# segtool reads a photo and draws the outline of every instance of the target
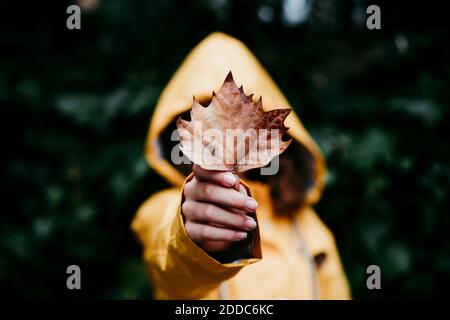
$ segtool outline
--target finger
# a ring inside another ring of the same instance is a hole
[[[254,199],[239,192],[233,189],[229,188],[225,188],[211,183],[203,182],[199,182],[191,189],[193,199],[198,201],[205,202],[209,202],[217,205],[240,209],[247,211],[252,212],[257,208],[257,203]]]
[[[208,170],[202,168],[198,165],[193,165],[193,172],[198,181],[207,181],[211,182],[227,187],[231,187],[239,183],[238,177],[232,173],[228,171],[224,171]]]
[[[233,187],[236,191],[240,191],[240,185],[241,187],[240,180],[240,179],[238,175],[235,175],[236,179],[234,184]]]
[[[251,231],[256,227],[256,222],[253,218],[240,214],[233,213],[212,204],[193,201],[185,201],[183,204],[182,209],[185,215],[187,214],[189,218],[197,222],[205,222],[209,224],[214,224],[228,228],[235,229]]]
[[[206,241],[200,246],[207,252],[221,252],[229,248],[232,244],[232,242],[216,241]]]
[[[191,222],[186,222],[185,227],[188,234],[193,241],[199,244],[201,244],[207,241],[222,241],[235,242],[240,241],[246,238],[247,234],[246,232],[236,231],[228,229]]]
[[[239,186],[239,192],[240,192],[245,195],[248,195],[247,189],[241,184]]]
[[[228,210],[234,213],[239,214],[246,215],[249,213],[246,211],[234,208],[225,208],[223,209]],[[248,195],[246,188],[242,185],[240,183],[239,188],[239,192],[245,195]]]
[[[188,183],[187,183],[183,191],[184,196],[187,197],[192,197],[193,191],[197,188],[197,184],[199,183],[195,177]],[[248,211],[239,209],[236,208],[223,206],[223,209],[237,214],[246,215],[248,214]],[[241,185],[240,186],[240,193],[245,194],[243,195],[248,195],[246,188]]]
[[[231,212],[235,214],[243,215],[245,216],[249,214],[250,212],[234,208],[230,208],[224,207],[224,209]]]
[[[224,209],[236,214],[245,215],[246,215],[250,212],[243,210],[241,210],[236,208],[232,208],[224,207]],[[245,194],[243,195],[248,195],[247,191],[243,185],[239,185],[239,189],[240,193]]]

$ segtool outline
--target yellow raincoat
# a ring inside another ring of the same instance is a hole
[[[151,166],[171,183],[174,187],[154,194],[140,207],[132,223],[132,228],[143,246],[143,256],[148,268],[156,299],[350,299],[349,287],[338,254],[333,235],[320,219],[311,206],[319,199],[324,180],[325,166],[324,160],[318,148],[293,112],[286,118],[286,126],[290,128],[289,134],[310,152],[314,163],[313,182],[306,195],[306,205],[299,208],[294,221],[283,218],[273,212],[268,186],[260,182],[246,182],[249,190],[258,203],[256,238],[252,248],[253,258],[223,264],[213,258],[194,243],[187,235],[180,210],[183,185],[186,179],[171,163],[161,150],[159,140],[164,129],[180,115],[191,108],[193,94],[200,101],[210,98],[213,90],[218,90],[230,69],[237,85],[243,85],[245,92],[263,96],[265,110],[290,107],[289,103],[268,74],[248,49],[239,41],[221,33],[214,33],[206,38],[191,52],[165,88],[159,99],[151,123],[146,146],[146,156]]]

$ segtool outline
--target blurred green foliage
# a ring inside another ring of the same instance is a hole
[[[448,141],[449,135],[450,32],[447,7],[430,2],[416,4],[399,1],[378,2],[382,11],[382,30],[369,31],[365,26],[367,1],[310,0],[307,19],[299,24],[287,16],[286,1],[267,0],[249,1],[214,0],[208,1],[130,1],[108,0],[82,11],[82,30],[66,30],[67,2],[49,3],[41,1],[27,3],[3,2],[0,6],[2,52],[0,82],[2,160],[2,221],[0,225],[0,281],[3,294],[10,297],[133,298],[147,298],[152,295],[139,247],[129,228],[135,209],[153,192],[168,185],[145,164],[143,150],[147,127],[158,95],[189,50],[210,32],[220,30],[242,39],[258,57],[280,86],[324,152],[329,166],[326,191],[316,210],[335,233],[342,258],[356,298],[409,297],[433,297],[447,295],[450,275],[449,205],[448,196],[450,177]],[[73,293],[65,288],[66,267],[71,264],[81,265],[83,290]],[[376,292],[365,289],[366,266],[378,264],[382,271],[382,291]]]

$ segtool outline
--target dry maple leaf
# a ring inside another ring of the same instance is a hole
[[[272,159],[280,154],[287,148],[291,141],[283,141],[282,136],[289,130],[283,124],[291,109],[277,109],[265,112],[262,106],[262,97],[255,103],[252,99],[253,94],[248,96],[244,94],[242,86],[238,88],[235,83],[231,71],[216,95],[213,91],[212,101],[207,107],[203,107],[194,97],[191,113],[191,121],[182,120],[180,116],[176,121],[182,151],[191,161],[208,170],[227,170],[237,173],[267,165]]]

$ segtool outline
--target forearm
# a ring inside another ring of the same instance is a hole
[[[236,263],[220,263],[191,240],[186,231],[180,210],[182,198],[181,192],[177,191],[170,194],[162,194],[156,195],[147,201],[139,210],[132,224],[133,229],[142,243],[144,250],[144,258],[148,266],[157,298],[170,299],[196,299],[206,297],[224,281],[234,276],[241,268],[258,260],[260,256],[259,237],[259,231],[256,230],[258,237],[257,243],[253,243],[252,251],[259,253],[257,258],[243,259]]]

